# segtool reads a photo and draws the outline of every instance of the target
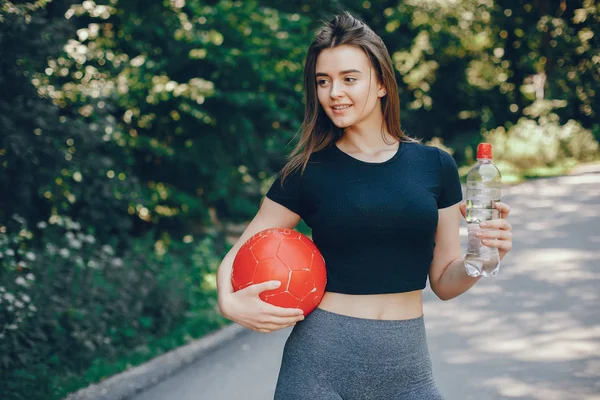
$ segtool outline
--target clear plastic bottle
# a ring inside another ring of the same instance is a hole
[[[497,167],[492,163],[492,146],[488,143],[480,143],[477,150],[477,163],[472,167],[467,176],[466,193],[466,219],[468,231],[468,246],[465,258],[465,268],[468,275],[476,277],[481,275],[485,277],[496,276],[499,270],[500,260],[497,248],[485,246],[475,234],[482,229],[479,224],[485,221],[499,218],[499,210],[495,208],[495,203],[501,199],[501,174]]]

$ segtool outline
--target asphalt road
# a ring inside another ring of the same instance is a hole
[[[503,190],[503,200],[513,208],[509,219],[513,227],[513,250],[503,261],[499,276],[482,280],[468,292],[448,302],[439,301],[427,287],[424,293],[425,321],[436,380],[447,400],[484,400],[505,399],[528,400],[600,400],[600,174],[587,174],[532,181]],[[291,329],[287,329],[266,335],[249,331],[225,346],[216,350],[173,377],[136,396],[134,400],[272,400],[284,343]],[[461,234],[465,250],[466,228],[463,224]]]

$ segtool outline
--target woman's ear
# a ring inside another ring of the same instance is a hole
[[[387,93],[387,91],[385,87],[381,85],[378,91],[378,97],[384,97]]]

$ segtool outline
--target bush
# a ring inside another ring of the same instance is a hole
[[[517,123],[507,129],[502,126],[484,134],[485,141],[492,144],[494,151],[494,160],[512,165],[522,170],[540,167],[553,167],[571,165],[580,162],[589,162],[598,158],[599,145],[591,131],[584,128],[578,122],[571,120],[564,124],[560,124],[558,115],[551,112],[552,108],[563,104],[559,103],[546,100],[537,102],[523,111],[527,116],[520,119]]]
[[[201,336],[203,323],[213,328],[225,322],[218,316],[214,280],[219,258],[212,251],[212,240],[209,236],[196,245],[187,237],[185,241],[175,241],[165,237],[156,241],[149,236],[136,240],[131,248],[119,256],[110,244],[98,243],[92,234],[83,230],[80,224],[66,217],[54,216],[31,229],[21,217],[14,215],[5,232],[0,233],[0,255],[2,262],[0,273],[0,376],[1,398],[52,399],[67,389],[54,387],[52,383],[57,376],[80,375],[95,359],[114,360],[136,348],[173,331],[188,319],[194,320],[188,336]]]

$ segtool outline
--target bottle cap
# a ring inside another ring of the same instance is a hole
[[[478,145],[477,154],[477,159],[481,158],[492,159],[492,145],[488,143],[481,143]]]

